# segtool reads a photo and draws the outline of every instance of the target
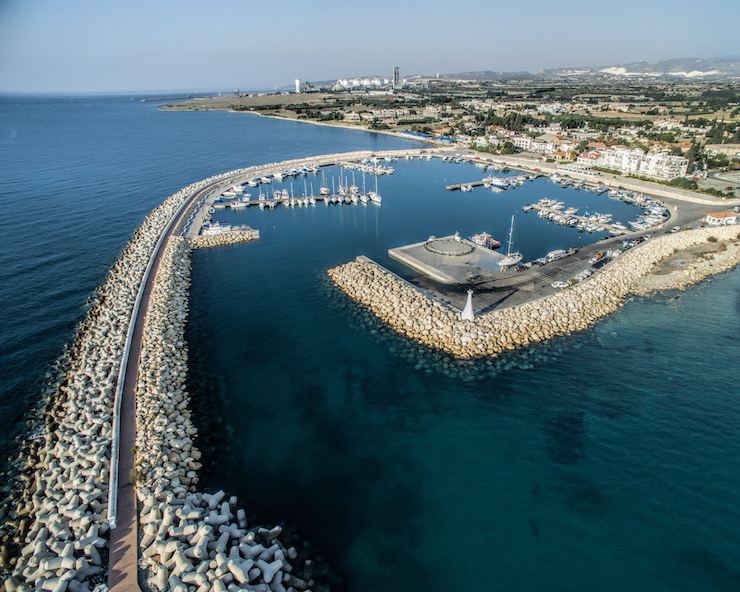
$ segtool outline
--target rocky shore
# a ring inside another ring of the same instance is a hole
[[[211,235],[199,235],[191,239],[193,248],[206,248],[214,246],[219,246],[251,241],[259,239],[259,230],[250,229],[248,230],[233,230]]]
[[[282,542],[282,527],[267,528],[248,524],[246,510],[238,507],[236,497],[226,498],[223,491],[212,494],[197,492],[200,453],[194,443],[197,431],[192,423],[186,386],[188,357],[184,334],[187,318],[191,243],[186,238],[172,237],[162,258],[152,293],[145,327],[137,394],[136,462],[134,472],[141,509],[139,522],[143,532],[140,539],[141,563],[149,573],[148,583],[152,590],[186,592],[192,585],[202,592],[213,590],[223,592],[232,585],[258,591],[304,590],[316,584],[312,579],[312,562],[295,548]],[[229,238],[224,235],[213,235],[207,239]]]
[[[618,258],[587,280],[570,288],[539,300],[477,316],[474,321],[463,321],[458,313],[429,298],[410,284],[402,281],[373,262],[361,257],[328,271],[334,284],[399,333],[428,347],[464,359],[495,357],[504,352],[582,330],[621,306],[624,299],[630,292],[643,294],[656,289],[682,288],[709,275],[727,270],[740,262],[739,227],[731,226],[719,228],[706,228],[667,235],[649,240]],[[657,264],[676,252],[704,243],[721,241],[724,249],[690,262],[679,272],[654,280],[647,280]]]

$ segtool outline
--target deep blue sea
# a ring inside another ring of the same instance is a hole
[[[676,294],[628,301],[624,308],[588,330],[491,363],[459,364],[414,346],[372,324],[327,282],[326,269],[364,253],[410,278],[414,274],[389,258],[386,249],[438,235],[487,231],[503,240],[514,212],[518,245],[526,258],[600,238],[546,223],[520,206],[546,196],[628,221],[637,211],[614,200],[537,180],[506,192],[446,193],[447,183],[479,180],[484,173],[473,165],[396,160],[396,174],[379,179],[383,204],[217,212],[220,219],[250,224],[262,232],[259,242],[195,252],[188,337],[192,364],[190,384],[207,465],[203,475],[208,487],[226,487],[262,522],[284,521],[328,560],[341,579],[334,589],[354,591],[541,590],[740,590],[740,398],[734,361],[740,358],[740,271],[733,271]],[[235,168],[318,153],[417,146],[389,136],[227,113],[171,113],[158,111],[156,102],[117,100],[6,100],[0,104],[0,197],[4,214],[0,255],[0,429],[4,456],[39,393],[41,381],[84,313],[85,302],[146,214],[166,197],[192,181]],[[321,177],[307,177],[317,190]]]

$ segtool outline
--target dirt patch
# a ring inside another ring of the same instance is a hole
[[[713,242],[699,244],[687,249],[677,251],[656,265],[653,271],[653,275],[667,275],[679,269],[683,269],[698,259],[708,259],[715,253],[722,252],[727,250],[727,243],[723,241]]]

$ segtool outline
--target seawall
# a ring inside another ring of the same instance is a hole
[[[361,152],[298,159],[241,169],[199,181],[173,194],[147,216],[97,292],[93,306],[79,326],[75,340],[60,363],[61,377],[22,460],[21,488],[14,500],[13,532],[3,535],[2,558],[6,591],[86,592],[107,582],[111,450],[116,437],[113,422],[118,378],[136,300],[157,242],[177,211],[197,192],[216,182],[232,183],[245,176],[307,162],[325,163],[370,156],[421,154],[417,149],[383,153]],[[156,286],[146,324],[139,380],[136,463],[132,476],[141,506],[142,564],[149,570],[151,586],[157,589],[224,589],[230,584],[261,590],[309,586],[314,564],[281,537],[279,529],[246,524],[246,511],[222,492],[211,494],[198,492],[199,453],[184,380],[188,361],[183,329],[187,321],[190,251],[198,245],[176,236],[170,240],[156,277]],[[423,343],[469,358],[490,355],[582,328],[617,307],[637,276],[644,276],[659,259],[681,247],[683,240],[707,241],[708,236],[738,234],[736,228],[681,233],[651,242],[647,245],[663,245],[648,257],[626,264],[645,247],[635,249],[586,282],[544,301],[480,317],[472,324],[462,323],[457,315],[372,264],[353,262],[330,272],[336,283],[400,332]],[[728,256],[739,250],[730,244]],[[528,325],[535,318],[537,329]]]
[[[139,544],[141,556],[140,565],[147,568],[149,588],[153,590],[187,592],[192,585],[202,592],[210,590],[225,592],[232,584],[240,588],[278,592],[288,589],[303,590],[312,585],[312,563],[305,553],[283,541],[282,528],[247,524],[247,510],[238,506],[236,497],[227,498],[223,490],[211,495],[197,490],[200,453],[194,443],[197,432],[191,420],[189,397],[186,387],[188,355],[185,333],[188,311],[191,240],[172,236],[162,258],[153,289],[145,326],[137,393],[135,478],[138,482],[136,491],[140,506],[139,524],[143,530]],[[228,239],[227,235],[214,235],[208,239]]]
[[[448,309],[405,282],[400,281],[380,266],[361,257],[328,271],[335,285],[399,333],[428,347],[465,359],[497,356],[504,352],[584,329],[621,306],[624,299],[629,293],[646,293],[652,290],[684,287],[709,275],[729,269],[740,262],[739,227],[728,226],[720,228],[706,228],[667,235],[647,241],[611,263],[589,279],[568,289],[525,304],[476,316],[473,322],[463,321],[458,314]],[[677,251],[707,242],[711,236],[727,243],[726,250],[690,264],[679,274],[670,274],[651,281],[644,279],[651,274],[657,264]]]

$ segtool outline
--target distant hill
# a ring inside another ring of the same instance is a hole
[[[734,57],[704,59],[694,58],[680,58],[656,62],[640,61],[626,64],[597,67],[574,67],[543,70],[535,73],[523,72],[509,72],[481,71],[446,74],[441,78],[479,80],[577,78],[613,79],[675,79],[701,81],[740,80],[740,58]]]

